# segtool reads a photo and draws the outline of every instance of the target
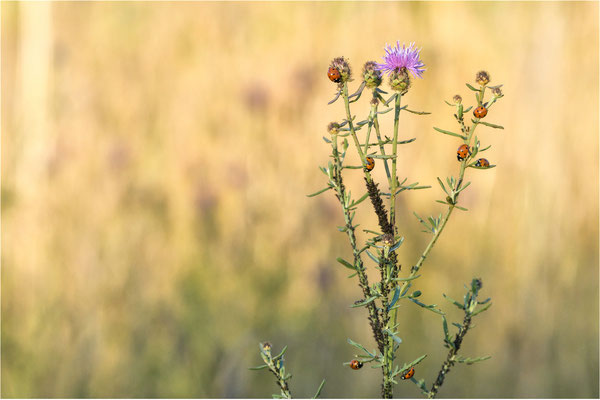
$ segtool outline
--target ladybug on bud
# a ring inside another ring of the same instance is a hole
[[[328,75],[329,79],[333,82],[338,83],[341,81],[341,74],[338,68],[333,67],[329,67],[328,71]]]
[[[350,367],[355,370],[361,369],[363,367],[363,363],[357,360],[352,360],[350,363]]]
[[[474,116],[479,119],[483,118],[487,115],[488,109],[482,106],[478,106],[473,112]]]
[[[458,161],[462,161],[468,157],[471,154],[469,146],[467,144],[463,144],[458,148],[457,153],[457,159]]]
[[[400,377],[402,378],[400,379],[404,380],[412,378],[414,375],[415,371],[414,367],[412,367]]]

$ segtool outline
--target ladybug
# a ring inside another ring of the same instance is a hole
[[[457,157],[458,161],[461,161],[467,158],[471,153],[468,145],[467,144],[463,144],[458,148],[457,153]]]
[[[368,171],[370,171],[374,169],[375,163],[374,159],[371,157],[366,157],[366,162],[365,169]]]
[[[350,363],[350,367],[355,370],[361,369],[363,367],[363,363],[357,360],[352,360]]]
[[[329,67],[328,71],[328,75],[329,79],[333,82],[338,83],[341,81],[341,74],[338,68],[333,67]]]
[[[487,108],[486,108],[482,106],[478,106],[473,112],[473,113],[475,117],[480,119],[485,117],[486,116],[488,111]]]
[[[415,371],[414,367],[411,367],[408,371],[401,376],[401,379],[404,380],[412,378],[415,372]]]
[[[488,160],[484,158],[481,158],[476,161],[475,166],[478,167],[488,168],[489,166],[490,165]]]

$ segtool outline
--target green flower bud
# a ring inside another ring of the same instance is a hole
[[[364,64],[363,70],[363,77],[365,84],[367,88],[373,89],[377,87],[381,84],[382,80],[382,75],[381,71],[377,68],[377,64],[373,61],[369,61]]]
[[[407,69],[403,67],[398,70],[395,70],[390,73],[390,82],[389,80],[390,87],[401,95],[403,95],[408,92],[411,84],[410,78],[408,74]]]

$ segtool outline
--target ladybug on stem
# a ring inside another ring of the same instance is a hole
[[[357,360],[352,360],[350,363],[350,367],[355,370],[361,369],[363,367],[363,363]]]
[[[328,71],[328,75],[329,79],[333,82],[338,83],[341,81],[341,74],[338,68],[333,67],[329,67]]]
[[[400,379],[404,380],[412,378],[414,375],[415,371],[414,367],[412,367],[400,377],[402,378]]]
[[[365,168],[367,171],[371,171],[374,169],[375,163],[374,159],[371,157],[366,157],[366,163]]]
[[[483,118],[487,115],[488,109],[483,106],[478,106],[473,112],[474,116],[479,119]]]
[[[471,154],[469,146],[467,144],[463,144],[458,148],[457,153],[457,157],[458,161],[462,161],[468,157]]]

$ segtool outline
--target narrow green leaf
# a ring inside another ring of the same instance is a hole
[[[450,334],[449,333],[447,321],[445,316],[443,315],[442,314],[443,323],[443,327],[445,338],[447,341],[451,340]]]
[[[403,244],[404,238],[405,237],[401,237],[390,249],[390,251],[395,251]]]
[[[472,182],[467,182],[466,184],[461,187],[461,188],[456,191],[456,193],[459,193],[468,187],[471,183]]]
[[[430,112],[418,111],[414,111],[407,108],[405,110],[411,113],[421,115],[427,115],[432,113]]]
[[[307,197],[313,197],[318,195],[332,188],[329,186],[316,192],[311,194],[307,195]]]
[[[468,211],[468,209],[457,205],[455,205],[456,208],[462,211]]]
[[[258,366],[254,367],[250,367],[247,369],[252,370],[260,370],[268,367],[269,366],[265,364],[265,365]]]
[[[386,155],[377,154],[373,154],[368,156],[377,159],[390,159],[397,158],[397,156],[392,154]]]
[[[356,272],[352,274],[347,277],[348,278],[352,278],[358,274],[358,272]]]
[[[448,102],[449,101],[444,100],[445,103],[450,106],[454,107],[455,105]]]
[[[347,268],[353,270],[355,270],[355,267],[347,261],[343,259],[340,257],[339,256],[336,260],[341,264]]]
[[[490,308],[493,303],[488,303],[488,304],[482,307],[478,310],[477,310],[470,315],[474,316],[480,313],[485,311]]]
[[[456,133],[445,130],[435,127],[434,126],[434,130],[452,136],[458,137],[464,140],[467,140],[467,137]]]
[[[464,363],[468,365],[470,365],[474,363],[483,361],[487,360],[491,358],[491,356],[487,356],[472,358],[467,357],[467,358],[461,356],[457,356],[456,361],[460,363]]]
[[[471,106],[469,107],[462,112],[465,113],[465,114],[469,112],[473,107],[474,106]]]
[[[341,91],[338,91],[335,96],[332,100],[328,102],[328,106],[329,105],[333,103],[338,99],[341,94]]]
[[[444,312],[440,310],[435,308],[436,305],[427,305],[413,298],[410,298],[409,296],[409,300],[418,305],[426,309],[438,314],[442,315],[446,314]]]
[[[401,282],[414,280],[420,277],[422,275],[416,275],[416,276],[404,278],[396,278],[392,279],[392,281]]]
[[[392,100],[396,100],[395,99],[398,94],[396,93],[392,95],[384,104],[385,106],[389,106],[388,105]]]
[[[388,311],[395,305],[399,298],[400,294],[400,287],[396,287],[393,297],[389,305],[388,306]]]
[[[450,194],[439,177],[437,177],[437,179],[440,185],[444,192],[448,195],[450,195]]]
[[[379,111],[375,114],[379,114],[378,115],[387,113],[393,110],[393,108],[387,108],[389,109],[383,111]]]
[[[497,129],[504,129],[504,127],[499,125],[498,125],[483,121],[480,120],[479,123],[486,126]]]
[[[324,141],[329,144],[330,142],[331,144],[331,140],[330,140],[324,136],[323,137]]]
[[[476,92],[479,92],[480,90],[475,88],[471,85],[468,83],[466,83],[466,86],[470,89]]]
[[[366,251],[367,254],[375,263],[380,264],[380,262],[379,258],[375,256],[367,250]]]
[[[361,203],[362,202],[368,197],[369,197],[369,193],[367,192],[359,199],[353,202],[350,206],[350,207],[354,207]]]
[[[365,306],[377,299],[377,296],[373,296],[363,301],[356,303],[355,303],[350,306],[351,308],[355,308]]]
[[[450,302],[459,308],[463,310],[465,309],[463,305],[458,302],[445,294],[443,294],[443,297],[447,299]]]
[[[412,138],[410,139],[405,140],[401,141],[398,141],[397,144],[407,144],[415,141],[416,139],[417,138]]]
[[[317,399],[321,393],[322,390],[326,381],[324,378],[318,389],[316,393],[312,398],[315,399]]]
[[[288,347],[287,344],[278,355],[272,358],[273,361],[276,361],[280,359],[285,353]]]

